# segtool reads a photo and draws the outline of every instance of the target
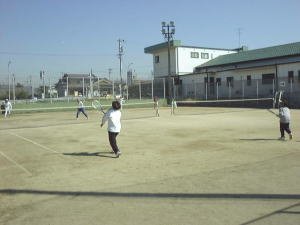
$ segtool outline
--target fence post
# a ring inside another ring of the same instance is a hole
[[[293,80],[294,79],[290,78],[290,91],[291,95],[293,91]]]
[[[70,102],[69,93],[69,76],[67,76],[67,92],[68,102]]]
[[[219,97],[219,91],[218,90],[219,86],[219,82],[216,82],[216,86],[217,88],[216,92],[217,96],[217,101]]]
[[[154,84],[154,80],[152,76],[151,88],[152,94],[152,100],[154,97],[154,90],[153,86]]]
[[[99,84],[100,80],[99,82],[99,77],[97,77],[98,81],[98,90],[99,100],[101,95],[100,92],[100,82]]]
[[[244,80],[242,78],[242,98],[243,100],[245,95],[245,91],[244,88],[245,90],[244,85]]]
[[[194,99],[196,100],[197,95],[196,97],[196,90],[197,92],[196,87],[196,81],[192,82],[194,83]]]
[[[257,100],[259,95],[258,84],[258,80],[256,80],[256,92]]]
[[[85,86],[84,81],[84,77],[82,78],[83,82],[83,86],[82,97],[84,97],[84,96],[85,90],[84,92]]]
[[[229,99],[231,99],[231,82],[228,83],[229,87],[228,85],[229,89]]]
[[[273,79],[272,86],[272,94],[274,98],[275,90],[275,79]]]
[[[165,92],[166,94],[165,89],[166,89],[165,86],[165,78],[163,78],[163,92],[164,100],[166,97],[166,95]]]
[[[140,101],[142,99],[141,92],[141,81],[139,81],[139,91]]]
[[[208,92],[207,87],[208,89],[208,82],[205,82],[205,91],[206,101],[208,97],[208,93],[206,92]]]

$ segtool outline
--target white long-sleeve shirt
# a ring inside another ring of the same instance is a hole
[[[84,108],[84,105],[82,101],[79,101],[78,104],[78,108]]]
[[[279,114],[280,122],[283,123],[290,123],[291,115],[290,116],[290,111],[288,107],[280,107],[279,110]]]
[[[109,109],[104,115],[102,119],[102,124],[104,125],[108,120],[108,125],[107,130],[110,132],[119,133],[121,130],[121,111],[119,110]]]
[[[12,106],[10,102],[9,101],[5,103],[5,110],[10,111],[12,110]]]

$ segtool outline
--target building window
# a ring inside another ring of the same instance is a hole
[[[300,70],[298,70],[298,82],[300,82]]]
[[[204,83],[208,83],[208,78],[206,76],[204,79]]]
[[[273,82],[275,78],[275,74],[273,73],[269,74],[262,74],[262,84],[273,84]]]
[[[247,86],[251,86],[251,75],[247,75]]]
[[[204,59],[209,59],[209,54],[207,53],[201,53],[201,58]]]
[[[159,56],[155,56],[155,63],[159,63],[160,61],[159,60]]]
[[[217,86],[221,86],[221,78],[216,78],[216,83],[219,85]]]
[[[228,77],[226,78],[227,84],[228,88],[229,86],[232,87],[233,87],[233,77]]]
[[[191,58],[199,58],[199,53],[197,52],[191,52]]]
[[[290,83],[294,83],[294,71],[288,71],[288,82]]]

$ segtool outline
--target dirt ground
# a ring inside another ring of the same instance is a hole
[[[89,111],[89,120],[85,119],[83,115],[76,121],[74,112],[23,114],[13,115],[9,119],[0,118],[0,225],[7,225],[139,225],[263,225],[296,225],[300,223],[300,110],[292,110],[292,122],[291,127],[294,134],[293,140],[279,141],[278,118],[267,110],[262,109],[212,108],[178,108],[175,116],[171,116],[169,109],[163,108],[160,117],[154,117],[153,109],[125,109],[122,113],[122,130],[117,139],[123,154],[117,159],[110,152],[106,128],[100,128],[101,113]]]

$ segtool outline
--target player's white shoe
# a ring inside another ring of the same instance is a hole
[[[285,139],[285,137],[279,137],[278,140],[280,140],[284,141]]]
[[[122,154],[120,150],[116,153],[116,158],[117,158]]]

